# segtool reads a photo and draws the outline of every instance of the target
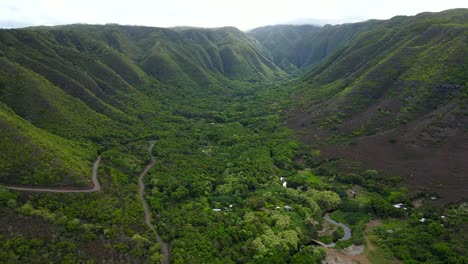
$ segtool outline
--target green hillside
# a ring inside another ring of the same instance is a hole
[[[322,27],[307,25],[282,25],[261,27],[251,30],[249,33],[257,39],[261,44],[265,46],[271,55],[275,63],[288,72],[297,75],[304,73],[316,66],[329,56],[346,45],[357,36],[361,33],[368,31],[381,24],[381,21],[372,20],[366,22],[338,25],[326,25]]]
[[[4,105],[0,105],[1,148],[0,171],[0,181],[7,184],[16,183],[16,184],[33,185],[37,184],[45,186],[53,186],[60,183],[66,185],[87,186],[91,185],[90,170],[91,172],[91,162],[95,157],[95,150],[90,146],[68,141],[49,133],[35,127],[15,114]]]
[[[347,147],[330,148],[329,152],[333,154],[340,152],[363,162],[368,166],[374,166],[394,174],[411,175],[408,181],[421,187],[435,188],[456,200],[462,198],[465,187],[460,173],[467,169],[462,157],[466,155],[467,131],[467,62],[467,23],[466,10],[452,10],[433,14],[425,13],[412,17],[397,17],[383,22],[380,26],[359,35],[352,41],[298,81],[296,97],[302,106],[292,111],[289,121],[290,126],[318,136],[305,140],[318,144],[328,142],[333,145],[337,142],[347,143],[354,142]],[[426,161],[433,165],[429,170],[421,169]],[[449,152],[452,157],[449,162],[442,160]]]
[[[247,80],[256,81],[269,79],[284,76],[283,72],[272,62],[263,49],[255,39],[235,28],[229,27],[213,29],[193,28],[175,28],[171,29],[142,27],[128,27],[116,25],[111,25],[104,27],[77,25],[64,27],[64,29],[79,32],[84,31],[101,40],[111,47],[123,54],[127,55],[149,75],[160,81],[183,85],[198,85],[202,86],[217,85],[222,77],[233,80]]]
[[[184,96],[214,92],[226,91],[226,83],[232,79],[255,82],[273,78],[280,78],[286,76],[268,58],[259,44],[251,37],[234,28],[173,30],[157,28],[135,27],[127,27],[115,25],[102,26],[70,25],[72,26],[45,27],[0,31],[0,41],[1,51],[0,63],[1,101],[18,115],[38,128],[68,139],[80,139],[107,144],[139,132],[147,121],[157,116],[163,100],[158,100],[158,96],[172,97],[175,89]]]

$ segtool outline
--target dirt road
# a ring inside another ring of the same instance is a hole
[[[156,164],[156,160],[152,154],[152,150],[156,142],[157,141],[150,141],[150,145],[149,150],[151,157],[151,161],[144,169],[139,176],[138,181],[138,191],[144,210],[145,217],[145,221],[148,226],[154,233],[158,242],[161,246],[161,250],[164,257],[163,262],[165,264],[169,264],[169,248],[168,244],[164,242],[155,229],[151,222],[151,212],[144,198],[145,186],[143,181],[144,177],[152,167]],[[94,163],[92,175],[93,188],[89,189],[65,189],[43,188],[20,187],[10,186],[5,186],[7,189],[23,191],[40,192],[68,193],[82,193],[97,192],[101,190],[100,184],[97,178],[98,169],[102,157],[103,156],[99,155]]]
[[[351,231],[349,227],[341,223],[337,222],[330,218],[328,214],[327,213],[324,217],[325,220],[330,223],[336,226],[342,227],[344,231],[344,236],[339,240],[349,240],[352,236]]]
[[[25,191],[36,192],[43,192],[64,193],[82,193],[97,192],[101,190],[101,187],[99,182],[97,178],[97,176],[99,165],[102,157],[103,156],[99,155],[94,163],[93,168],[92,176],[93,188],[89,189],[90,188],[84,189],[68,189],[46,188],[24,187],[8,186],[4,186],[5,188],[13,190]]]
[[[158,242],[161,246],[161,251],[164,257],[163,264],[169,264],[169,247],[167,243],[163,241],[152,224],[151,221],[151,212],[144,197],[145,191],[145,186],[143,181],[144,177],[152,167],[156,164],[156,160],[152,154],[152,149],[157,141],[150,141],[150,146],[149,150],[151,157],[151,161],[144,169],[139,176],[138,181],[138,187],[139,185],[138,193],[143,205],[145,217],[145,221],[147,225],[154,233]]]

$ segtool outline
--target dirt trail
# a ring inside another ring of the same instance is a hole
[[[99,182],[97,178],[97,176],[99,165],[102,157],[103,156],[99,155],[94,163],[93,168],[92,176],[93,188],[89,189],[66,189],[44,188],[26,187],[4,186],[4,187],[8,189],[21,191],[40,192],[66,193],[82,193],[97,192],[101,190],[101,187]]]
[[[164,257],[163,264],[170,264],[169,257],[169,247],[167,243],[163,241],[152,224],[151,221],[151,212],[146,201],[144,197],[145,191],[145,186],[143,181],[144,177],[152,167],[156,164],[156,160],[152,154],[152,150],[156,142],[157,141],[150,141],[150,145],[149,150],[151,157],[151,161],[144,169],[139,176],[138,181],[138,187],[139,185],[138,193],[143,205],[145,217],[145,221],[147,225],[154,233],[158,242],[161,246],[161,251]]]

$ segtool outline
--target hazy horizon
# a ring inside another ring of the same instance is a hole
[[[34,26],[47,26],[71,24],[113,24],[160,27],[173,27],[182,26],[211,28],[215,27],[232,26],[243,30],[247,30],[262,26],[282,24],[310,24],[317,25],[350,23],[363,21],[371,19],[387,19],[399,15],[414,15],[424,12],[436,12],[456,8],[464,8],[465,1],[452,0],[442,1],[427,1],[415,0],[410,2],[399,0],[394,1],[386,0],[379,1],[365,0],[348,1],[338,0],[332,0],[324,2],[300,0],[280,1],[268,1],[264,0],[254,1],[240,0],[235,2],[220,0],[216,1],[212,0],[185,1],[179,0],[168,1],[122,0],[111,1],[107,0],[99,1],[83,0],[79,1],[65,0],[26,0],[19,2],[15,0],[4,0],[0,5],[0,28],[14,28]]]

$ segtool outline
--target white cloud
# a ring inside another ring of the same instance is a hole
[[[357,0],[353,1],[337,0],[239,0],[235,1],[215,0],[83,0],[76,1],[69,0],[2,0],[0,4],[0,27],[5,27],[78,23],[95,23],[99,24],[112,23],[168,27],[180,25],[201,26],[206,27],[235,26],[243,29],[247,29],[268,24],[286,23],[301,20],[311,20],[336,23],[353,22],[374,18],[379,19],[387,19],[397,15],[413,15],[426,11],[441,11],[446,9],[466,7],[466,1],[454,0]]]

